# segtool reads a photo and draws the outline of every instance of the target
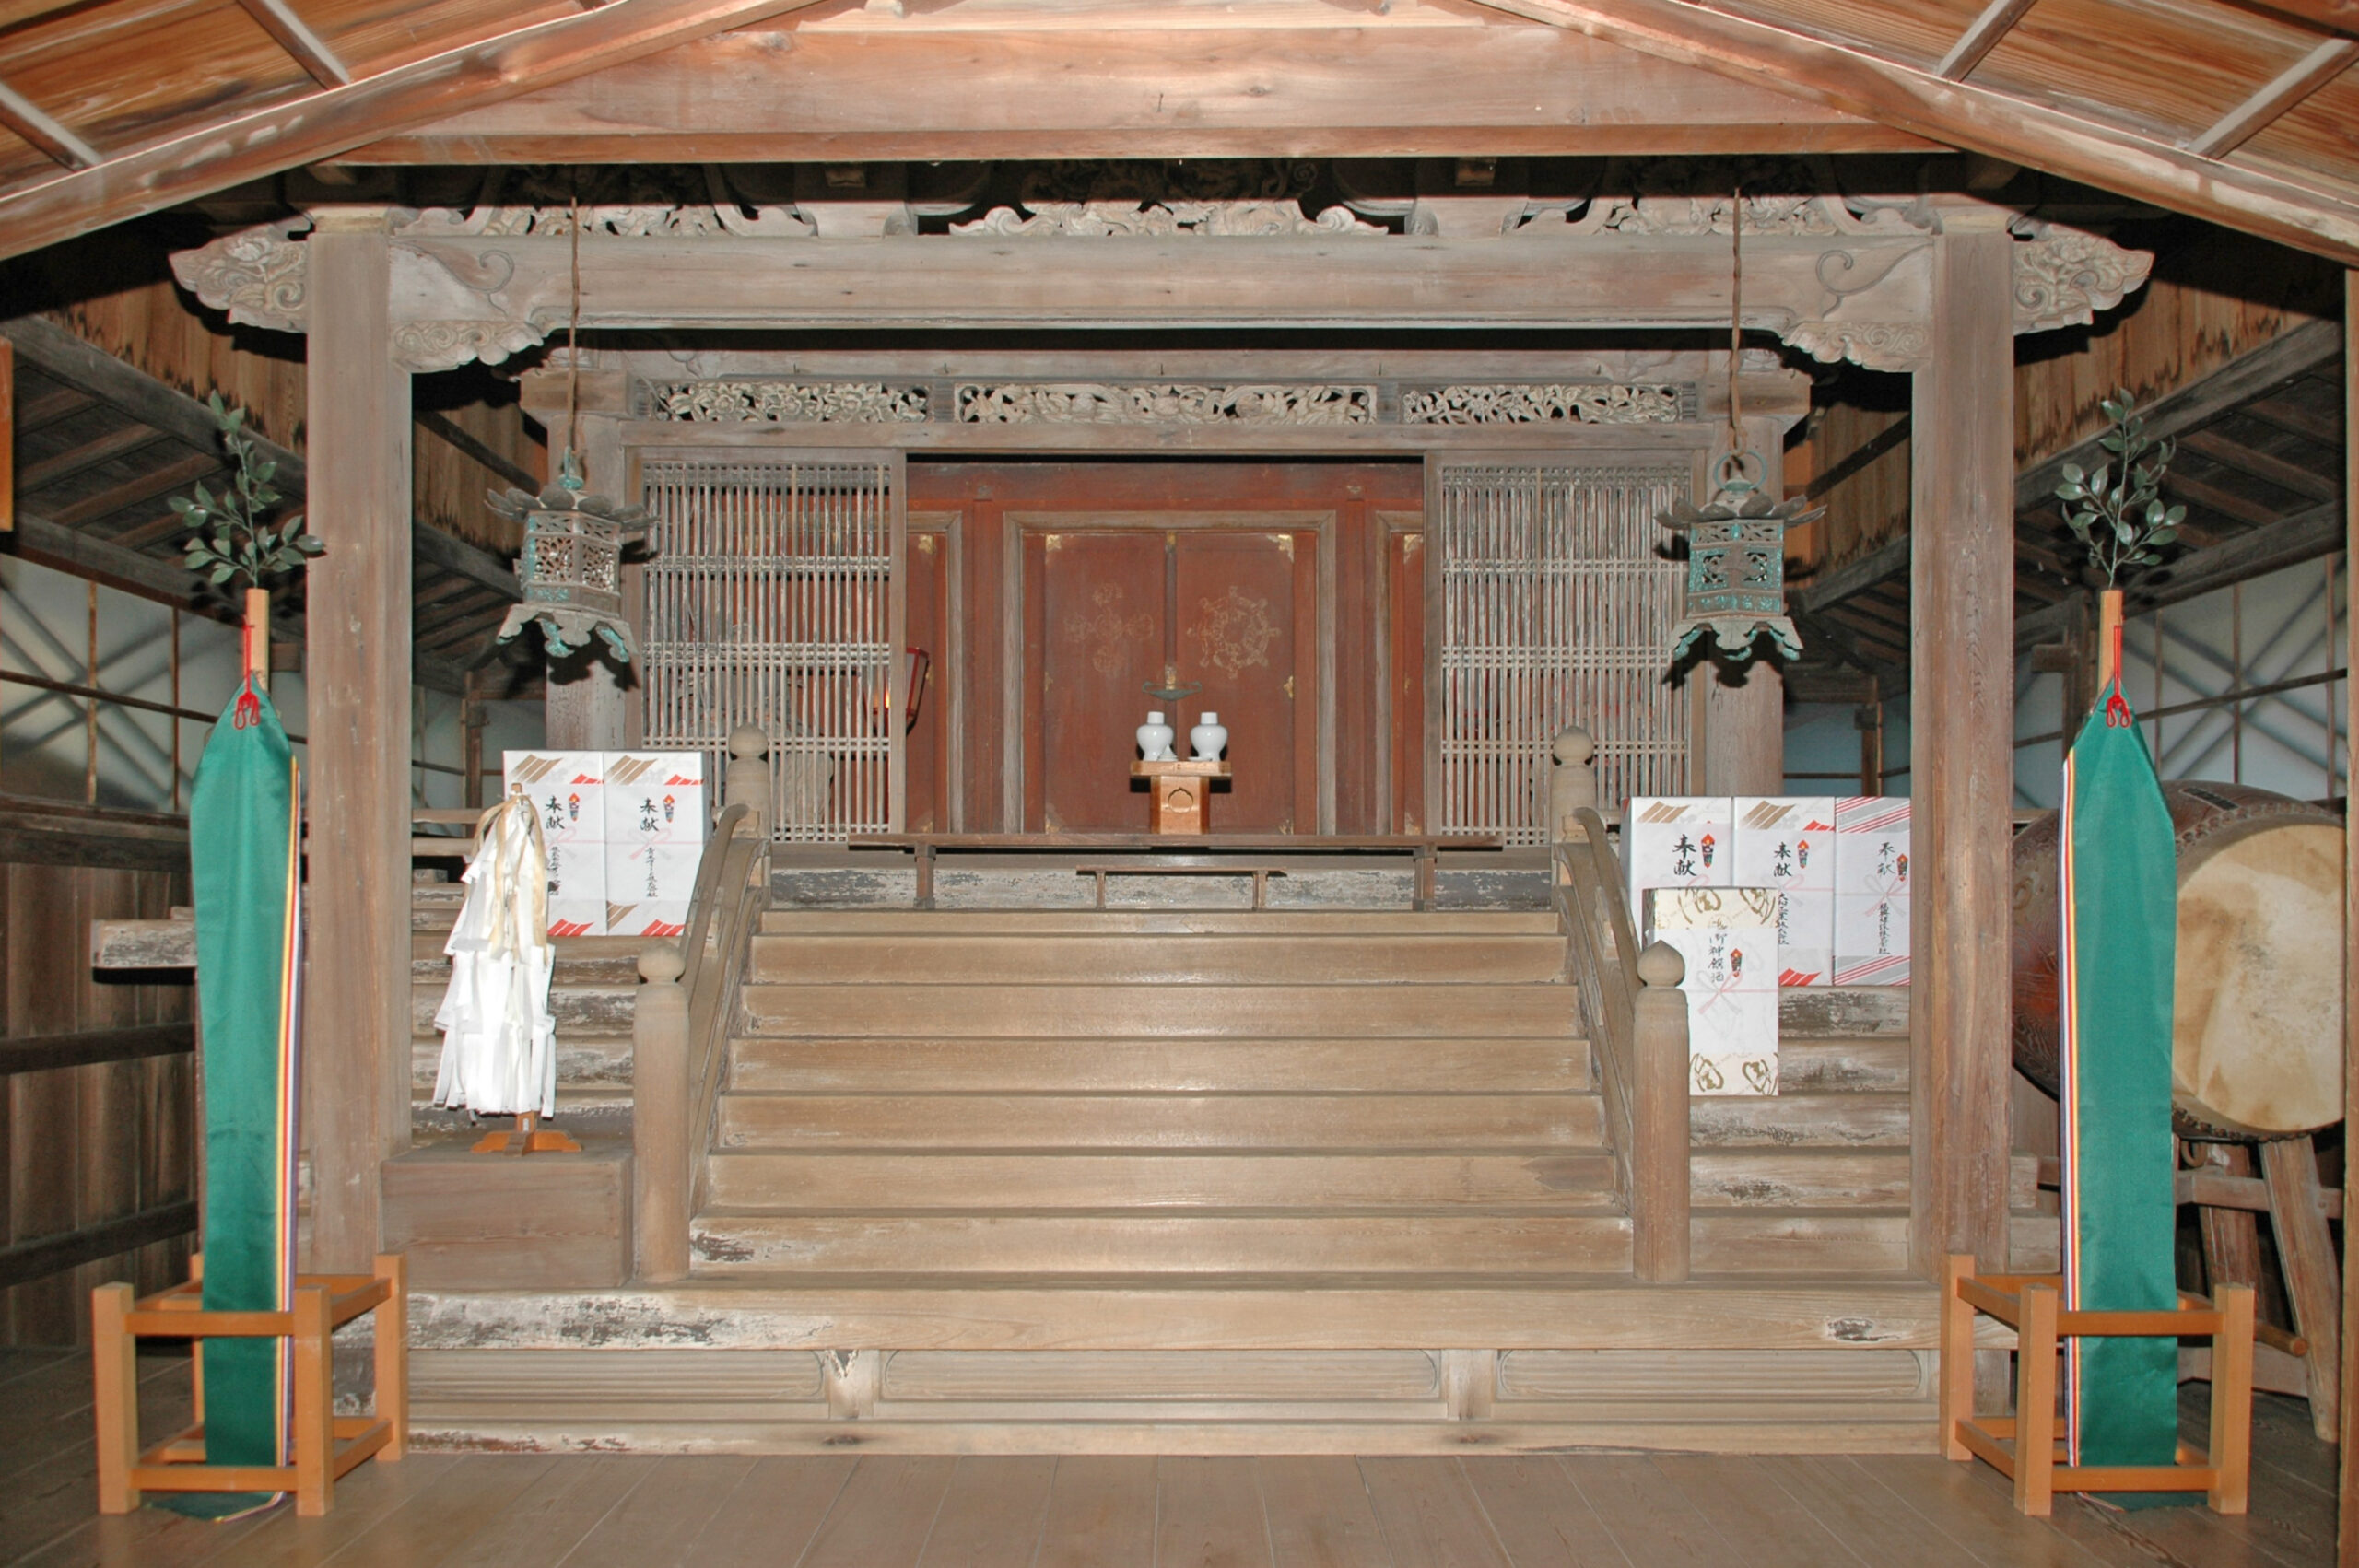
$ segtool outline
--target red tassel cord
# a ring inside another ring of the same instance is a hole
[[[241,688],[234,705],[232,716],[233,728],[241,730],[257,725],[262,721],[262,708],[253,675],[252,646],[253,627],[249,625],[241,627],[241,653],[244,673]]]

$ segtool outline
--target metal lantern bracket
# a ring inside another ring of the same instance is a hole
[[[518,566],[523,601],[511,609],[498,635],[500,641],[511,640],[533,624],[541,626],[551,659],[564,659],[581,648],[602,642],[618,663],[628,665],[634,658],[631,630],[622,606],[618,570],[625,545],[643,537],[652,519],[647,510],[580,491],[564,482],[550,485],[535,496],[517,488],[489,495],[492,509],[524,525],[524,545]]]
[[[1799,659],[1802,645],[1784,603],[1784,541],[1787,528],[1824,515],[1804,498],[1778,501],[1765,488],[1768,464],[1759,452],[1745,449],[1729,451],[1715,467],[1716,493],[1701,508],[1684,499],[1658,516],[1660,524],[1685,536],[1690,555],[1685,614],[1674,629],[1672,657],[1676,662],[1703,646],[1735,662],[1752,659],[1757,640],[1766,635],[1778,658]]]

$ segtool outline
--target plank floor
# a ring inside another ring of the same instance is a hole
[[[76,1351],[0,1350],[0,1563],[15,1568],[1666,1568],[1737,1563],[1766,1568],[2324,1568],[2332,1562],[2334,1451],[2314,1440],[2299,1401],[2258,1398],[2253,1511],[2237,1520],[2187,1507],[2119,1515],[2065,1498],[2048,1522],[2019,1517],[1989,1469],[1916,1457],[1746,1457],[1614,1455],[1443,1458],[1196,1457],[672,1457],[417,1454],[398,1465],[365,1464],[341,1485],[331,1515],[300,1521],[288,1510],[230,1524],[202,1523],[152,1509],[109,1520],[94,1516],[88,1358]],[[143,1420],[153,1431],[186,1415],[185,1358],[143,1357]],[[2206,1390],[2196,1384],[2183,1398],[2183,1424],[2200,1433]]]

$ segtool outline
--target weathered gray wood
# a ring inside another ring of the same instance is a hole
[[[650,943],[638,961],[643,981],[638,992],[633,1029],[634,1256],[636,1279],[659,1283],[684,1278],[689,1270],[690,1161],[701,1152],[689,1120],[692,1098],[688,999],[679,981],[685,966],[678,950],[670,943]]]
[[[347,1271],[364,1269],[381,1246],[379,1164],[409,1142],[410,787],[408,759],[411,672],[410,461],[409,378],[393,364],[388,315],[389,263],[383,214],[362,211],[322,227],[310,241],[307,437],[321,471],[310,489],[309,527],[327,548],[308,570],[307,683],[313,721],[308,744],[309,901],[311,964],[306,989],[305,1127],[313,1166],[311,1267]]]
[[[632,1177],[631,1152],[611,1141],[592,1140],[581,1153],[475,1154],[461,1141],[421,1147],[383,1164],[381,1176],[386,1248],[406,1253],[415,1289],[594,1290],[619,1286],[630,1276]]]
[[[1912,509],[1921,546],[1911,555],[1912,688],[1930,698],[1917,705],[1912,738],[1916,882],[1912,900],[1915,1168],[1911,1197],[1911,1258],[1920,1275],[1936,1279],[1947,1254],[1974,1252],[1988,1270],[2006,1263],[2011,980],[2004,933],[2011,919],[2010,817],[2013,775],[2013,369],[2010,240],[1999,214],[1954,214],[1936,255],[1932,357],[1914,377]]]
[[[197,1215],[194,1200],[182,1200],[153,1207],[61,1235],[31,1238],[0,1248],[0,1289],[49,1277],[82,1264],[111,1258],[152,1243],[188,1234],[196,1228]]]
[[[2295,1331],[2307,1340],[2311,1415],[2315,1431],[2321,1441],[2333,1441],[2341,1427],[2341,1307],[2336,1261],[2318,1176],[2317,1153],[2310,1136],[2262,1141],[2259,1155],[2268,1188],[2272,1224]]]
[[[0,862],[186,872],[188,865],[188,839],[185,819],[155,813],[124,812],[71,802],[17,798],[0,809]]]
[[[417,522],[412,538],[415,559],[487,588],[511,602],[522,600],[522,590],[514,571],[493,554],[421,521]]]
[[[1658,942],[1639,956],[1641,988],[1634,1001],[1635,1085],[1629,1198],[1636,1277],[1649,1282],[1677,1283],[1689,1277],[1691,1132],[1689,1117],[1689,1030],[1687,997],[1678,989],[1683,968],[1676,952]]]
[[[1790,589],[1787,599],[1790,610],[1797,614],[1816,614],[1868,589],[1908,573],[1911,545],[1910,535],[1906,533],[1845,566],[1819,575],[1805,584]],[[1905,428],[1905,423],[1892,428]]]

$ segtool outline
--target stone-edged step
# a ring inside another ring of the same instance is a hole
[[[690,1240],[696,1277],[758,1277],[804,1270],[862,1271],[919,1267],[946,1274],[1262,1274],[1293,1272],[1626,1273],[1632,1264],[1629,1223],[1624,1215],[1592,1208],[1575,1211],[1320,1213],[1261,1211],[1199,1211],[1183,1214],[1005,1211],[910,1213],[904,1211],[782,1215],[711,1211],[698,1216]]]
[[[1543,1147],[1596,1150],[1603,1141],[1602,1104],[1594,1094],[1021,1094],[1008,1095],[856,1094],[816,1096],[738,1093],[722,1096],[715,1146],[730,1150],[909,1149],[971,1148],[986,1138],[993,1146],[1070,1149],[1317,1149]]]
[[[984,1151],[833,1151],[819,1153],[716,1152],[707,1156],[704,1211],[1061,1209],[1100,1211],[1209,1208],[1360,1209],[1616,1206],[1613,1156],[1604,1152],[1559,1149],[1494,1151],[1086,1153],[992,1149]]]
[[[1579,1033],[1575,988],[1559,985],[1431,984],[1412,987],[1269,985],[974,985],[956,989],[906,983],[888,985],[747,985],[743,991],[748,1033],[811,1036],[926,1037],[953,1027],[968,1037],[1042,1036],[1512,1036],[1565,1038]]]
[[[1442,981],[1550,983],[1558,979],[1565,958],[1565,941],[1555,934],[1426,935],[1383,931],[1355,934],[1122,934],[1001,933],[967,935],[765,933],[754,938],[747,977],[759,983],[987,985],[1020,971],[1055,977],[1062,984],[1402,984]]]
[[[963,935],[1091,936],[1131,934],[1184,935],[1314,936],[1561,936],[1556,916],[1550,910],[1394,911],[1162,909],[1003,910],[816,909],[775,908],[765,913],[759,930],[764,934],[951,937]]]
[[[1369,1038],[1233,1036],[1226,1038],[1006,1037],[980,1040],[931,1033],[895,1039],[740,1037],[732,1042],[731,1091],[825,1094],[933,1092],[1015,1094],[1355,1092],[1533,1094],[1580,1092],[1594,1088],[1592,1053],[1583,1039],[1534,1037]]]

